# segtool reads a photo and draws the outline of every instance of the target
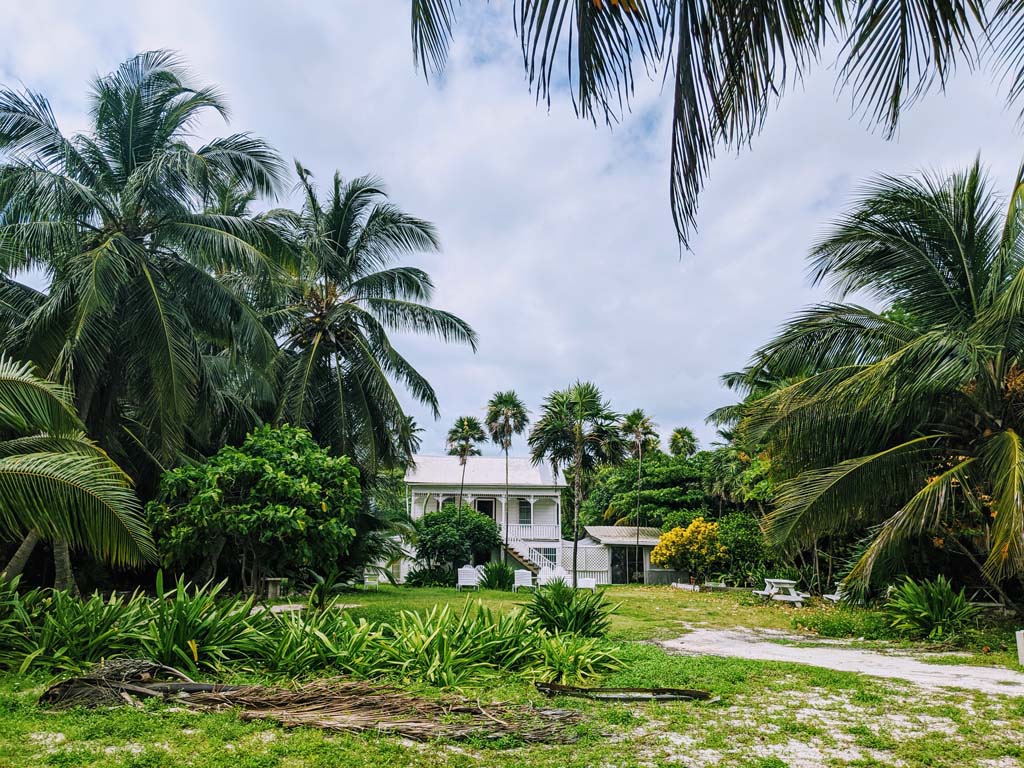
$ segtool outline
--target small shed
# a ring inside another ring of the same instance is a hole
[[[634,526],[584,526],[589,544],[607,549],[609,554],[609,581],[614,584],[637,583],[650,583],[650,552],[658,544],[661,534],[660,529],[654,527]]]

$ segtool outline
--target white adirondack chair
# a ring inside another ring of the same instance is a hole
[[[578,577],[577,582],[577,589],[589,589],[596,592],[597,583],[597,579],[593,577]]]
[[[523,569],[518,569],[514,571],[514,579],[513,592],[517,592],[521,588],[533,588],[534,586],[532,573],[530,571]]]
[[[379,589],[379,574],[374,571],[364,571],[363,582],[364,591],[370,588],[377,590]]]
[[[823,594],[821,598],[836,603],[842,601],[844,596],[844,590],[842,584],[837,583],[834,594]]]
[[[457,591],[460,591],[463,587],[470,588],[479,588],[480,578],[480,572],[476,569],[470,566],[465,566],[457,570]]]
[[[567,571],[559,565],[553,568],[547,567],[542,568],[538,575],[538,586],[542,586],[560,580],[567,584],[571,584],[571,578]]]

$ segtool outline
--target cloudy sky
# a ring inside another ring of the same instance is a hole
[[[807,283],[804,259],[809,246],[870,175],[962,167],[980,153],[1000,188],[1006,189],[1024,152],[1024,141],[990,76],[964,72],[944,95],[933,95],[907,116],[896,141],[887,142],[850,116],[849,99],[835,90],[835,71],[827,64],[786,98],[750,151],[717,159],[704,194],[692,252],[679,252],[667,205],[669,105],[657,82],[641,83],[632,114],[613,131],[576,120],[567,99],[539,108],[526,86],[507,3],[494,3],[467,11],[444,81],[427,84],[412,67],[407,0],[260,2],[68,3],[34,0],[6,6],[0,37],[0,83],[29,86],[48,95],[66,131],[84,128],[87,82],[140,50],[171,47],[185,55],[199,80],[219,84],[233,108],[231,130],[249,130],[268,138],[287,158],[297,158],[324,179],[337,168],[346,176],[377,173],[401,207],[438,224],[444,252],[417,260],[436,279],[436,304],[465,317],[481,335],[478,353],[424,339],[401,339],[401,348],[437,388],[443,413],[438,423],[422,408],[410,408],[425,428],[424,452],[441,453],[446,429],[457,415],[481,414],[487,398],[498,389],[515,388],[535,412],[546,393],[580,378],[598,382],[619,411],[643,406],[666,434],[675,426],[690,425],[707,445],[715,436],[703,420],[710,410],[734,399],[717,381],[722,372],[738,368],[788,315],[822,295]],[[212,121],[202,131],[212,136],[226,129]]]

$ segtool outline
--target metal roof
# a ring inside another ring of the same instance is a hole
[[[637,526],[585,526],[585,530],[588,535],[600,543],[606,545],[637,545]],[[640,526],[639,531],[639,545],[644,546],[653,546],[657,545],[661,535],[660,528]]]
[[[407,471],[405,479],[408,484],[459,486],[462,475],[462,467],[457,456],[439,456],[415,455],[414,466]],[[528,457],[509,457],[508,474],[509,485],[517,487],[561,487],[565,485],[561,477],[554,475],[549,464],[534,465]],[[472,456],[466,461],[465,484],[467,489],[476,486],[496,487],[505,485],[505,456]]]

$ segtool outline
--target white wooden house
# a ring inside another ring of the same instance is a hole
[[[534,465],[529,458],[510,457],[508,467],[508,494],[506,499],[505,457],[472,456],[467,459],[462,496],[464,503],[495,520],[503,543],[514,565],[536,572],[545,566],[572,569],[572,542],[561,538],[562,520],[561,496],[566,482],[546,464]],[[410,517],[415,520],[447,503],[457,504],[463,469],[457,456],[416,455],[414,467],[406,473],[407,501]],[[628,568],[619,567],[619,556],[615,554],[616,568],[612,571],[614,550],[635,539],[636,529],[632,527],[616,527],[612,533],[598,527],[586,529],[589,535],[578,544],[578,576],[595,578],[601,584],[617,583],[629,579]],[[641,528],[641,543],[645,565],[649,563],[649,552],[657,538],[658,530]],[[401,580],[407,574],[412,562],[404,562],[395,574]]]

